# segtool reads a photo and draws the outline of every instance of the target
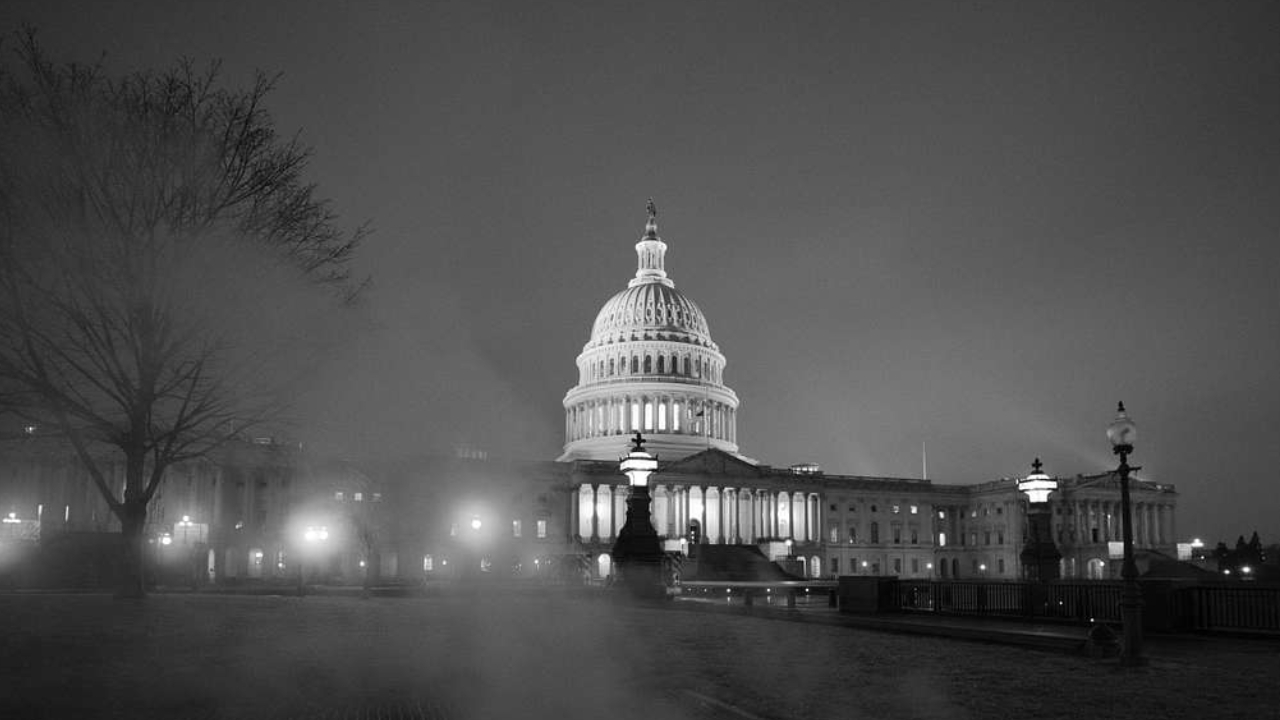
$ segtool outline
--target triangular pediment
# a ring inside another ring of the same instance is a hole
[[[757,476],[761,474],[761,467],[740,456],[715,448],[710,448],[684,458],[668,463],[659,462],[658,474],[681,474],[731,476],[737,477],[746,476]]]

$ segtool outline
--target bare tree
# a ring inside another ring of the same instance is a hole
[[[203,70],[183,61],[171,69],[110,77],[101,67],[50,62],[29,32],[20,38],[14,65],[0,65],[0,409],[64,434],[122,527],[122,595],[145,595],[143,565],[147,511],[170,465],[204,454],[245,429],[278,416],[298,388],[299,360],[314,353],[311,321],[353,300],[357,290],[347,265],[364,230],[343,231],[328,205],[303,178],[311,150],[278,134],[263,104],[273,82],[260,74],[247,90],[222,89],[216,63]],[[107,463],[124,461],[123,488],[106,471]]]

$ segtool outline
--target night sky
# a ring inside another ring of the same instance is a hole
[[[574,363],[600,306],[632,276],[648,197],[656,201],[670,276],[701,307],[728,362],[725,379],[741,398],[738,437],[742,453],[777,467],[812,460],[831,472],[919,477],[923,442],[931,480],[961,484],[1025,474],[1036,455],[1057,474],[1096,473],[1116,465],[1103,431],[1122,399],[1138,424],[1139,475],[1180,489],[1179,538],[1233,539],[1257,529],[1267,543],[1280,538],[1280,3],[668,3],[66,2],[5,0],[0,28],[10,33],[29,21],[56,59],[103,60],[111,71],[167,66],[180,57],[223,60],[226,83],[246,87],[255,68],[282,75],[269,103],[280,128],[316,148],[311,176],[351,226],[367,220],[374,229],[358,264],[375,282],[360,311],[365,321],[306,402],[300,434],[313,445],[351,453],[411,453],[469,442],[497,455],[550,459],[563,443],[561,397],[577,381]]]

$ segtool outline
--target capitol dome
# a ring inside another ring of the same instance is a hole
[[[602,308],[595,321],[587,348],[613,343],[644,339],[670,339],[714,348],[704,315],[697,305],[672,285],[658,282],[650,282],[631,286],[612,297]]]
[[[577,358],[580,382],[565,395],[566,443],[562,461],[581,459],[616,460],[626,454],[628,436],[639,430],[647,437],[648,447],[666,459],[677,459],[713,447],[736,454],[736,424],[737,396],[721,381],[725,359],[711,338],[704,314],[693,301],[676,289],[664,270],[666,245],[657,234],[656,211],[651,201],[645,233],[635,247],[639,266],[627,287],[610,298],[597,314],[590,338]]]

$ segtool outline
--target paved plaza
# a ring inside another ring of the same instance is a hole
[[[1124,671],[1112,663],[1030,649],[682,609],[678,604],[642,608],[560,592],[457,592],[436,597],[406,598],[156,595],[140,603],[98,595],[0,595],[0,718],[568,718],[761,718],[776,720],[811,718],[1273,718],[1280,703],[1275,642],[1191,638],[1153,643],[1150,667]]]

